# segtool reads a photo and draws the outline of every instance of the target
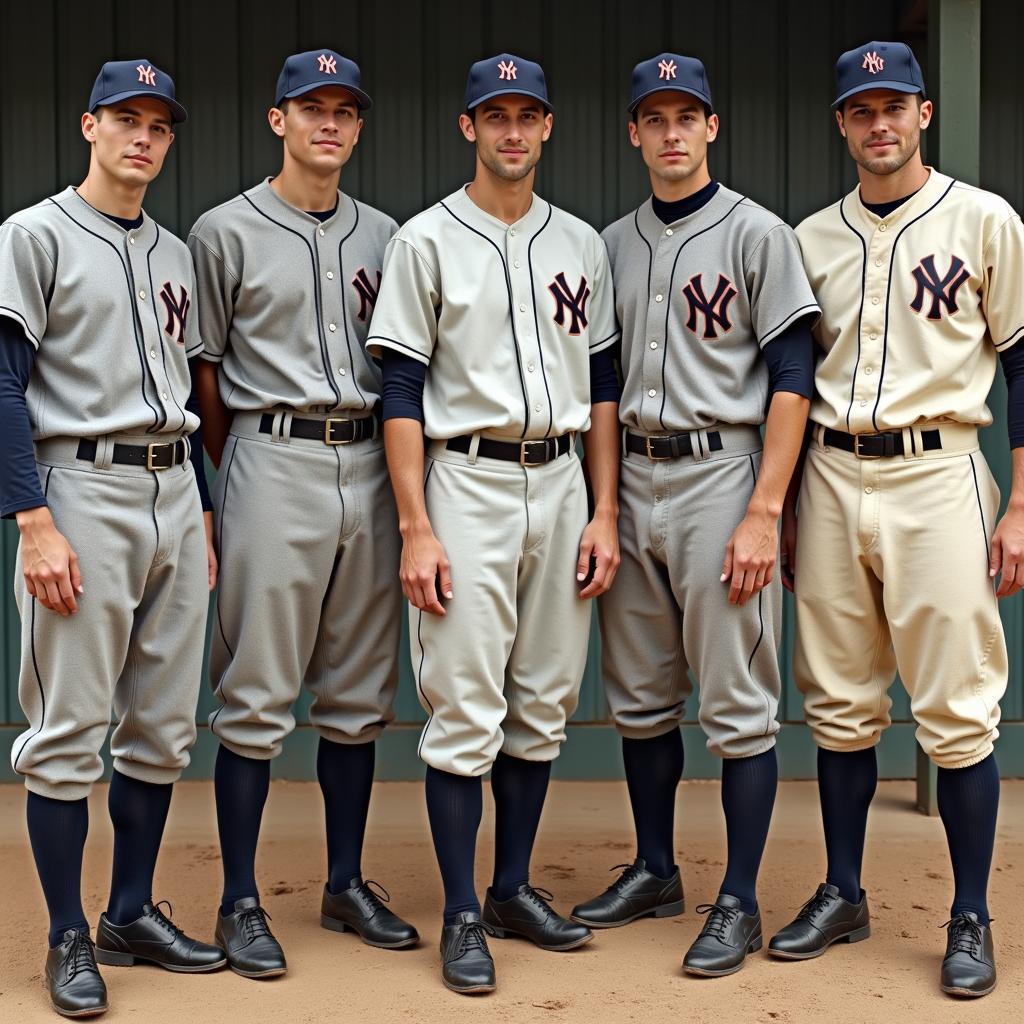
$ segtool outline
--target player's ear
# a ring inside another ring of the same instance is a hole
[[[276,107],[272,107],[268,112],[268,121],[273,132],[279,137],[283,138],[285,135],[285,115],[283,111]]]
[[[627,125],[628,136],[632,145],[636,148],[640,148],[641,144],[638,133],[638,129],[636,121],[634,119],[630,119]]]
[[[707,118],[707,134],[706,136],[708,144],[714,142],[718,133],[720,124],[719,119],[717,114],[712,113]]]
[[[472,143],[476,143],[475,123],[468,113],[462,113],[459,118],[459,125],[463,135],[466,140]]]
[[[921,129],[926,129],[930,124],[934,111],[934,104],[929,100],[925,100],[920,103],[919,116],[920,118],[919,123]]]
[[[81,130],[84,138],[90,143],[96,142],[96,127],[97,119],[96,115],[90,112],[84,112],[81,118]]]
[[[846,139],[846,133],[844,123],[843,114],[841,110],[836,110],[835,115],[836,121],[841,135]]]
[[[542,141],[547,141],[550,137],[553,125],[553,114],[549,111],[544,118],[544,131],[542,137]]]

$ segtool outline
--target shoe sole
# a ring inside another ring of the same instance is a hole
[[[831,945],[840,942],[852,943],[862,941],[870,937],[871,933],[870,924],[831,940],[819,949],[808,953],[794,953],[773,949],[770,944],[766,952],[775,958],[787,960],[806,960],[815,958],[824,954]]]
[[[243,970],[235,965],[231,964],[229,959],[228,965],[232,971],[240,976],[251,979],[265,979],[284,975],[288,967],[276,968],[261,972],[251,972]]]
[[[487,994],[495,991],[497,985],[483,985],[467,987],[459,987],[451,984],[443,978],[442,979],[444,986],[451,991],[460,994],[468,995]]]
[[[558,952],[564,952],[578,948],[592,940],[594,936],[590,934],[577,940],[561,945],[551,945],[538,943],[523,933],[510,929],[497,926],[488,921],[487,922],[493,930],[494,937],[499,939],[512,938],[519,938],[530,942],[542,950]]]
[[[733,967],[721,970],[713,970],[694,967],[684,962],[683,967],[684,972],[693,976],[714,978],[727,976],[738,972],[744,965],[746,956],[759,951],[763,945],[763,936],[759,937],[748,945],[743,959]]]
[[[105,966],[124,967],[130,967],[140,963],[152,964],[175,973],[206,973],[218,970],[227,965],[228,961],[226,957],[210,965],[190,966],[171,965],[150,957],[124,953],[103,949],[96,946],[96,958],[99,963]]]
[[[661,918],[682,915],[685,910],[685,900],[680,900],[636,913],[630,917],[608,922],[601,922],[589,919],[585,917],[571,914],[569,919],[577,923],[583,924],[591,928],[605,929],[621,927],[645,917]]]
[[[421,939],[417,936],[392,943],[377,942],[367,938],[353,926],[343,921],[321,913],[320,924],[325,929],[339,933],[351,931],[358,935],[363,943],[376,948],[397,950],[411,948],[417,945]]]
[[[993,991],[996,986],[995,981],[989,988],[982,990],[972,990],[960,987],[946,986],[941,986],[942,991],[947,994],[967,998],[978,998],[987,995]]]
[[[75,1011],[62,1009],[51,1000],[51,1006],[56,1013],[67,1018],[83,1018],[93,1016],[97,1016],[106,1012],[109,1008],[109,1004],[105,1004],[101,1007],[84,1009]]]

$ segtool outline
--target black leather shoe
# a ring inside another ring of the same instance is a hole
[[[463,994],[488,993],[494,991],[496,985],[494,963],[486,942],[486,935],[491,929],[476,912],[465,912],[458,914],[453,924],[443,926],[440,945],[442,964],[442,977],[444,985],[451,990]]]
[[[251,978],[267,978],[285,974],[287,966],[283,950],[268,927],[269,916],[255,897],[247,897],[234,902],[234,912],[226,916],[218,915],[215,933],[215,941],[225,951],[229,967],[241,976]]]
[[[972,912],[964,912],[954,916],[944,927],[948,928],[946,952],[941,971],[941,989],[948,994],[970,997],[979,997],[989,994],[996,986],[996,972],[993,941],[990,927],[980,922],[976,914]]]
[[[630,865],[618,865],[610,870],[625,869],[618,879],[599,896],[574,908],[570,916],[572,920],[595,928],[619,927],[644,916],[667,917],[682,914],[685,906],[683,888],[678,867],[669,878],[659,878],[647,870],[645,861],[639,857]]]
[[[763,943],[760,914],[749,915],[742,911],[739,899],[720,892],[715,903],[698,906],[697,913],[708,915],[702,930],[685,955],[682,968],[689,974],[707,977],[719,977],[734,973],[742,967],[747,954],[758,951]]]
[[[365,944],[387,949],[402,949],[414,946],[419,942],[419,935],[415,927],[401,919],[386,907],[380,899],[389,902],[389,894],[374,881],[364,882],[360,874],[349,880],[349,888],[338,894],[331,894],[325,884],[321,907],[321,926],[327,929],[339,932],[351,930],[357,933]],[[370,885],[377,885],[381,890],[381,896],[371,889]]]
[[[224,951],[218,947],[188,937],[152,903],[145,902],[142,917],[126,925],[119,926],[112,923],[105,914],[101,915],[97,932],[96,955],[99,963],[110,966],[131,966],[138,962],[149,962],[175,972],[198,973],[216,970],[228,963]],[[169,913],[173,912],[168,903]]]
[[[838,888],[823,882],[818,888],[815,894],[801,909],[795,919],[772,938],[768,947],[769,954],[783,959],[802,960],[820,956],[833,942],[842,941],[850,943],[860,941],[870,936],[870,918],[866,894],[862,893],[860,904],[853,904],[840,897]]]
[[[483,919],[490,927],[495,938],[514,936],[526,938],[542,949],[552,951],[568,951],[589,942],[593,937],[591,930],[584,925],[572,922],[558,915],[547,901],[553,898],[553,894],[524,883],[519,889],[516,895],[505,901],[498,901],[489,887],[487,891],[483,912]]]
[[[69,929],[58,946],[48,951],[45,966],[44,977],[54,1011],[66,1017],[86,1017],[100,1014],[106,1011],[108,1007],[106,988],[96,963],[93,943],[87,931]]]

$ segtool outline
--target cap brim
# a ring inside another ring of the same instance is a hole
[[[710,98],[694,90],[689,89],[676,85],[668,85],[666,84],[654,89],[649,90],[633,100],[631,102],[627,109],[631,115],[638,106],[645,98],[658,92],[667,91],[678,91],[695,97],[703,104],[707,106],[713,113],[714,111]]]
[[[836,109],[848,98],[861,92],[884,89],[906,94],[916,94],[925,95],[924,89],[911,83],[888,80],[882,80],[863,84],[847,91],[835,99],[831,105],[832,109]]]
[[[554,111],[548,99],[534,92],[520,88],[504,88],[490,92],[479,98],[472,104],[467,106],[467,110],[471,110],[490,99],[503,95],[523,95],[538,100],[545,108],[550,113]]]
[[[372,107],[372,101],[368,94],[357,88],[348,84],[319,81],[297,87],[277,98],[276,106],[283,100],[294,98],[322,88],[340,88],[346,90],[354,96],[360,109],[367,110]]]
[[[109,106],[123,100],[140,96],[159,100],[169,107],[172,117],[172,122],[181,123],[186,121],[188,117],[186,109],[174,99],[164,94],[149,90],[143,91],[132,90],[111,95],[103,98],[90,109],[91,114],[100,106]]]

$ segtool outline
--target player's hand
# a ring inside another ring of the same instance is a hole
[[[796,510],[786,505],[783,509],[781,522],[780,555],[781,580],[786,589],[793,593],[795,584],[796,558],[797,518]]]
[[[208,591],[212,592],[216,585],[218,573],[218,561],[214,545],[214,519],[212,510],[203,513],[206,538],[208,570]]]
[[[577,583],[583,584],[589,576],[593,559],[593,575],[579,593],[581,600],[596,597],[610,589],[620,563],[620,554],[616,518],[597,514],[587,525],[582,535],[577,566]]]
[[[445,616],[446,612],[441,602],[442,597],[449,600],[454,597],[450,571],[450,564],[443,546],[428,524],[405,533],[401,559],[400,576],[403,592],[414,607],[434,615]]]
[[[989,577],[994,579],[1001,571],[1001,576],[996,596],[1002,598],[1014,595],[1024,586],[1024,509],[1010,506],[1000,521],[992,538],[989,571]]]
[[[66,539],[56,528],[49,509],[44,506],[15,513],[21,536],[21,551],[23,574],[28,592],[44,607],[66,617],[77,612],[78,607],[75,595],[84,594],[77,556]]]
[[[742,606],[772,580],[779,540],[777,532],[777,518],[770,513],[749,510],[727,543],[726,552],[720,582],[731,581],[728,598],[730,603]]]

